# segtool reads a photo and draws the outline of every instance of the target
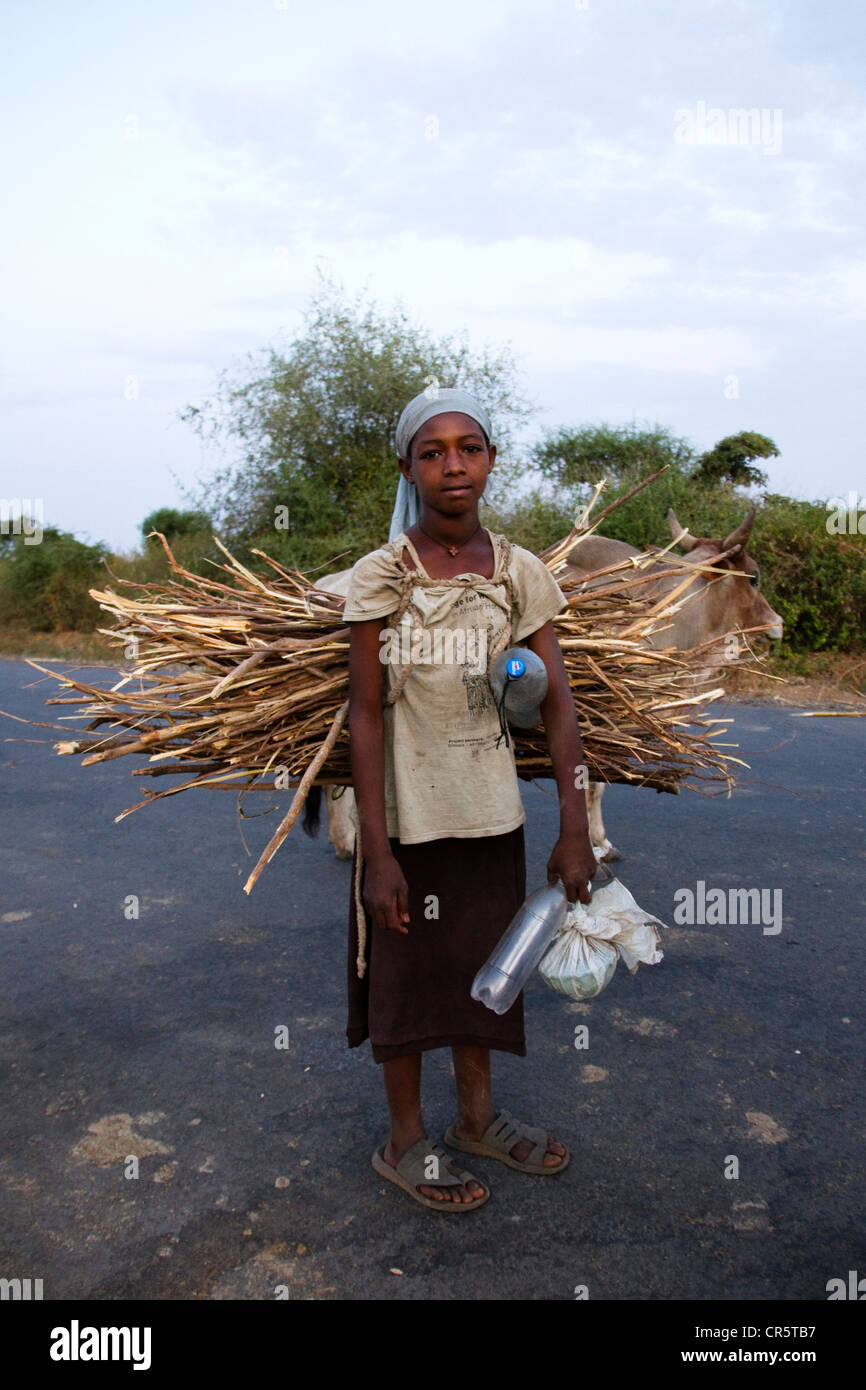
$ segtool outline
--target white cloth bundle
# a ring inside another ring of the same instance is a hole
[[[590,903],[585,906],[577,901],[570,910],[562,930],[544,956],[539,966],[541,978],[555,990],[577,1000],[593,998],[608,984],[620,955],[633,975],[640,963],[655,964],[663,960],[657,928],[666,926],[659,919],[642,910],[622,883],[613,878],[593,892]]]

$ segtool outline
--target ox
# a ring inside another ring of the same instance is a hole
[[[725,643],[721,640],[734,633],[750,634],[762,640],[779,640],[783,634],[783,620],[770,606],[760,591],[760,569],[745,549],[756,517],[754,506],[744,520],[725,539],[695,538],[679,522],[672,508],[667,512],[671,535],[684,553],[679,563],[714,566],[715,574],[698,573],[680,607],[645,639],[645,646],[655,650],[670,648],[683,652],[704,646],[703,667],[692,674],[696,685],[739,657],[741,642]],[[624,542],[591,534],[575,544],[555,573],[568,596],[610,585],[612,576],[596,576],[596,572],[642,552]],[[590,833],[594,848],[605,860],[619,859],[619,853],[608,841],[600,812],[604,783],[592,783],[587,791]],[[673,591],[682,582],[682,575],[661,559],[642,571],[652,576],[641,588],[641,594],[654,603]]]
[[[686,650],[707,646],[703,669],[694,676],[696,682],[738,658],[740,643],[723,644],[722,639],[736,632],[750,634],[768,641],[782,638],[783,622],[761,593],[759,567],[745,549],[754,521],[755,507],[727,537],[715,539],[693,537],[678,521],[672,509],[667,513],[672,536],[683,552],[679,564],[711,565],[722,574],[699,573],[687,592],[691,595],[645,640],[648,648]],[[554,574],[568,596],[610,585],[618,576],[599,576],[597,572],[642,552],[623,541],[592,535],[576,542]],[[339,858],[351,858],[354,850],[353,797],[349,787],[341,795],[332,790],[327,799],[329,838]],[[594,783],[587,789],[590,835],[598,857],[611,861],[620,857],[606,836],[601,814],[601,800],[604,784]],[[646,567],[651,578],[640,589],[654,603],[681,584],[683,576],[662,558]],[[317,586],[345,596],[351,571],[347,570],[322,579]],[[310,797],[303,827],[311,834],[317,828],[319,797]]]

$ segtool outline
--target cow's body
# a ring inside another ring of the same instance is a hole
[[[658,626],[645,642],[649,648],[689,650],[708,645],[700,670],[695,669],[694,680],[701,680],[717,669],[738,659],[743,639],[724,643],[720,640],[737,633],[773,641],[782,637],[783,623],[760,592],[758,567],[744,549],[754,521],[754,509],[735,531],[723,539],[694,538],[683,530],[672,511],[668,513],[672,534],[685,554],[676,557],[678,564],[712,565],[725,572],[718,576],[700,573],[668,614],[662,609]],[[608,586],[629,573],[602,576],[596,573],[642,552],[619,540],[593,535],[577,542],[553,573],[568,597]],[[339,858],[352,858],[356,831],[352,814],[354,798],[350,787],[335,799],[328,788],[327,803],[329,838]],[[590,833],[597,855],[611,860],[620,857],[607,838],[601,815],[601,800],[604,784],[592,783],[587,792]],[[648,566],[652,578],[637,591],[656,603],[682,584],[683,575],[662,559]],[[350,569],[321,579],[317,586],[334,593],[347,594]]]

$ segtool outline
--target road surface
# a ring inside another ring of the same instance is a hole
[[[382,1082],[367,1046],[349,1051],[344,1036],[345,935],[350,871],[326,846],[295,831],[247,899],[242,884],[257,856],[279,812],[238,824],[232,793],[190,792],[113,821],[150,784],[131,776],[131,759],[89,768],[53,752],[50,732],[2,719],[2,763],[2,902],[0,912],[3,1149],[0,1161],[0,1276],[43,1278],[45,1299],[273,1299],[281,1288],[296,1299],[572,1299],[581,1285],[592,1299],[826,1299],[826,1281],[866,1267],[864,1240],[864,783],[866,720],[798,718],[788,707],[741,705],[726,710],[749,770],[731,799],[612,787],[604,798],[608,832],[625,856],[616,871],[640,903],[670,925],[663,935],[664,963],[629,975],[622,965],[597,1001],[574,1006],[536,979],[527,992],[528,1058],[494,1056],[497,1103],[569,1144],[573,1162],[559,1178],[534,1178],[479,1159],[470,1165],[493,1189],[487,1206],[463,1219],[426,1212],[372,1172],[369,1155],[387,1132]],[[766,923],[673,925],[677,892],[760,887],[781,909],[781,931]],[[542,883],[558,820],[550,782],[526,787],[528,884]],[[34,719],[57,718],[41,704],[51,686],[23,662],[0,661],[0,709]],[[449,1053],[435,1052],[423,1063],[427,1125],[438,1140],[454,1115]],[[588,1048],[574,1048],[578,1026],[588,1025]],[[288,1029],[288,1048],[275,1047],[279,1028]]]

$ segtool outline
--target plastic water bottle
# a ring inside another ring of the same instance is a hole
[[[547,693],[547,674],[545,664],[538,655],[527,648],[515,647],[506,650],[494,661],[490,673],[490,682],[498,705],[504,694],[504,713],[509,723],[519,727],[533,727],[540,722],[540,705]]]
[[[570,907],[561,881],[538,888],[528,896],[487,961],[476,974],[470,996],[500,1015],[510,1008],[565,922]]]

